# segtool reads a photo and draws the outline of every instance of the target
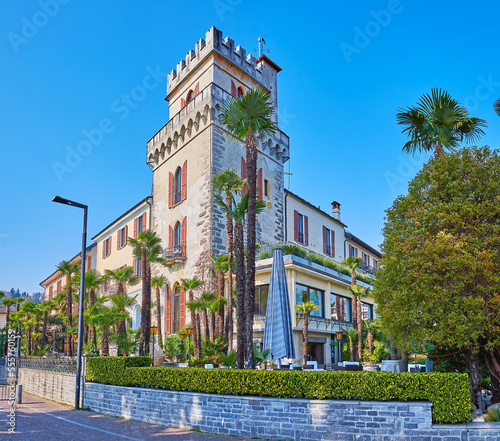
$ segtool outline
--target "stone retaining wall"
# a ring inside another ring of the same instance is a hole
[[[67,374],[30,369],[22,368],[19,371],[19,382],[23,387],[23,391],[57,402],[74,406],[75,400],[76,376],[73,374]]]

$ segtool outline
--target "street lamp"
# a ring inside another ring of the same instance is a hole
[[[50,347],[51,349],[52,336],[48,336],[47,338],[49,343],[49,349],[48,347],[49,354],[50,356],[51,351]]]
[[[84,295],[85,289],[85,271],[86,253],[87,231],[87,216],[88,206],[63,198],[59,196],[55,196],[52,201],[55,202],[84,209],[82,241],[81,264],[81,281],[80,285],[79,308],[78,338],[77,353],[77,369],[76,378],[75,401],[75,410],[80,410],[80,390],[81,382],[82,360],[83,332]]]
[[[190,347],[191,337],[193,333],[193,328],[190,326],[189,326],[185,328],[186,332],[186,334],[188,337],[188,366],[190,366]]]
[[[157,326],[150,326],[151,334],[153,337],[153,367],[155,364],[154,352],[155,346],[154,348],[155,342],[155,336],[157,333]]]
[[[339,357],[339,361],[338,363],[342,362],[342,341],[344,337],[344,335],[343,331],[337,331],[336,334],[336,338],[339,342],[338,349]]]

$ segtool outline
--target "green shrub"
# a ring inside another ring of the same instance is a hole
[[[151,358],[147,356],[135,357],[99,357],[86,357],[86,381],[114,385],[118,385],[122,386],[127,385],[125,370],[132,367],[145,367],[151,365]]]
[[[428,401],[433,403],[433,421],[440,424],[455,423],[466,423],[470,415],[469,383],[467,374],[445,373],[414,373],[328,371],[320,372],[274,371],[219,369],[175,368],[155,367],[130,367],[124,372],[112,374],[118,385],[156,388],[177,391],[188,391],[204,393],[232,395],[248,395],[283,398],[327,399],[340,400],[345,399],[371,401]]]

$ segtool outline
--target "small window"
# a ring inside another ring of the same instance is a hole
[[[264,181],[264,196],[268,198],[269,198],[270,192],[270,185],[268,180],[266,178]]]
[[[174,186],[173,203],[176,204],[182,201],[182,168],[178,167],[176,170],[174,177]]]
[[[173,331],[174,333],[179,331],[180,329],[180,317],[181,313],[180,290],[178,287],[176,287],[173,294]]]
[[[350,247],[350,256],[355,257],[357,256],[357,249],[355,247],[351,246]]]
[[[369,267],[370,265],[370,258],[368,254],[364,253],[363,259],[364,257],[364,263],[366,267]]]
[[[362,320],[372,320],[373,318],[373,305],[366,303],[362,302],[361,305],[361,312]]]
[[[304,243],[304,223],[303,219],[304,219],[303,215],[299,213],[297,219],[298,238],[298,242],[305,244]]]
[[[243,87],[239,86],[237,89],[236,93],[236,97],[239,98],[240,98],[245,95],[245,91],[244,91]]]
[[[186,101],[186,103],[188,103],[194,99],[194,94],[193,90],[190,90],[188,93]]]
[[[351,320],[351,299],[331,293],[330,296],[331,318],[333,320],[343,321],[350,322]]]
[[[137,232],[141,232],[145,230],[144,229],[143,216],[139,216],[137,219]]]
[[[104,250],[103,251],[103,256],[106,257],[110,255],[111,251],[111,245],[110,247],[111,238],[107,238],[103,243]]]
[[[134,269],[135,275],[140,277],[141,275],[141,270],[142,266],[141,263],[141,259],[137,259],[136,261],[135,259],[135,265]]]
[[[174,227],[173,246],[176,247],[180,247],[181,245],[182,238],[181,237],[181,229],[182,231],[181,223],[179,222],[177,222]]]
[[[331,238],[331,230],[327,228],[326,227],[324,231],[325,237],[324,236],[325,246],[325,252],[326,254],[331,256],[332,255]]]
[[[121,248],[125,246],[127,244],[126,229],[124,226],[123,228],[119,230],[119,248]]]
[[[266,315],[267,303],[268,297],[269,285],[262,285],[260,286],[256,286],[255,290],[255,315]]]
[[[319,317],[323,317],[324,291],[311,288],[297,284],[296,287],[296,304],[299,305],[307,301],[311,301],[320,308],[310,313],[311,316]]]

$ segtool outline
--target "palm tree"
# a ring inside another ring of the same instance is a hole
[[[358,333],[358,359],[361,360],[362,358],[362,326],[361,303],[361,299],[369,294],[370,289],[361,286],[356,284],[356,285],[350,287],[351,292],[357,301],[357,311],[358,321],[357,325]]]
[[[355,286],[357,282],[356,277],[356,269],[363,264],[363,259],[359,257],[350,256],[343,259],[343,264],[351,270],[351,286]],[[357,298],[355,297],[353,298],[352,313],[353,311],[352,318],[353,326],[356,327],[358,322],[357,309]]]
[[[73,324],[72,308],[73,300],[72,296],[73,280],[73,276],[79,272],[80,267],[80,263],[76,263],[63,260],[56,267],[62,276],[66,276],[66,307],[67,325],[70,329]],[[72,337],[69,332],[67,335],[67,340],[68,350],[67,355],[72,357],[73,353],[72,343],[71,339]]]
[[[227,307],[224,334],[225,339],[228,343],[228,353],[232,352],[233,340],[233,314],[232,299],[233,283],[232,276],[233,254],[233,219],[228,212],[226,214],[227,246],[228,257],[227,261],[228,265],[228,286]],[[237,194],[243,188],[244,182],[238,175],[235,170],[226,170],[214,176],[213,180],[214,192],[225,194],[225,204],[230,210],[232,207],[233,194]]]
[[[56,303],[53,301],[45,300],[47,301],[43,301],[40,305],[40,309],[43,315],[42,336],[42,340],[41,344],[42,348],[45,346],[46,342],[46,337],[48,320],[48,316],[51,311],[56,307]]]
[[[133,285],[137,283],[140,279],[140,277],[134,275],[134,268],[125,266],[114,270],[105,270],[105,278],[116,282],[117,286],[117,290],[116,294],[120,294],[125,292],[125,288],[127,284]]]
[[[225,274],[229,269],[229,257],[226,253],[217,257],[216,259],[212,256],[210,257],[212,262],[212,276],[216,279],[215,288],[217,297],[220,301],[218,304],[223,307],[227,304],[227,300],[224,298],[225,278]],[[224,309],[220,310],[214,306],[209,307],[213,313],[217,315],[216,322],[217,320],[217,331],[214,331],[214,335],[216,334],[223,336],[224,341],[229,343],[228,340],[229,330],[224,325]],[[231,312],[231,326],[232,328],[232,307],[227,310]],[[229,278],[232,279],[232,269],[229,273]],[[229,285],[232,291],[232,281]],[[232,300],[232,293],[228,297]],[[233,334],[231,329],[231,339]],[[221,328],[222,332],[218,329]]]
[[[301,304],[297,304],[296,307],[297,311],[303,318],[303,363],[304,367],[307,363],[308,345],[308,333],[309,315],[316,310],[320,308],[320,306],[315,304],[311,301],[305,301]]]
[[[216,300],[217,297],[215,293],[205,291],[201,296],[200,300],[202,307],[201,311],[203,316],[203,327],[206,340],[214,341],[214,333],[210,334],[210,329],[208,317],[208,312],[210,308],[211,303]],[[212,315],[213,323],[213,330],[215,327],[215,316]]]
[[[11,307],[17,304],[17,299],[7,297],[2,299],[1,304],[2,306],[6,306],[7,309],[6,314],[6,324],[8,327],[9,322],[10,314]]]
[[[134,249],[133,253],[136,259],[140,259],[141,263],[142,297],[141,327],[139,347],[139,355],[149,354],[151,315],[151,272],[150,265],[153,260],[157,259],[161,251],[160,244],[161,240],[154,231],[148,230],[137,234],[137,238],[128,238],[128,242]]]
[[[91,268],[85,275],[85,288],[88,292],[88,308],[92,308],[96,302],[96,292],[98,292],[102,284],[104,279],[97,270]],[[96,327],[90,323],[90,338],[93,351],[97,349],[97,338]]]
[[[153,277],[151,280],[151,288],[155,288],[156,294],[156,319],[158,330],[158,342],[159,346],[163,349],[163,343],[161,323],[161,315],[160,302],[161,298],[160,293],[160,289],[167,285],[168,281],[165,276],[161,275],[162,276]]]
[[[195,309],[188,306],[190,310],[191,318],[191,324],[193,328],[193,351],[200,355],[201,351],[201,335],[199,321]],[[205,282],[195,277],[191,279],[182,278],[180,284],[174,285],[179,288],[184,290],[184,292],[188,292],[188,300],[191,304],[194,300],[194,295],[193,290],[205,284]]]
[[[120,312],[113,308],[109,308],[103,305],[103,303],[107,298],[102,298],[102,302],[98,302],[88,309],[89,317],[89,321],[92,325],[100,328],[102,332],[101,355],[104,356],[109,356],[109,328],[114,326],[121,321],[126,319],[127,315],[126,313]]]
[[[417,152],[425,152],[434,150],[434,156],[437,160],[445,148],[452,151],[463,141],[467,143],[476,142],[485,132],[481,129],[487,126],[486,121],[478,118],[470,117],[466,109],[453,99],[449,93],[440,89],[433,88],[430,94],[423,94],[416,106],[412,106],[405,109],[400,109],[396,116],[397,122],[405,127],[402,132],[406,134],[411,139],[403,146],[403,151],[413,155]]]
[[[362,323],[364,323],[365,330],[367,331],[367,338],[369,354],[372,355],[373,353],[373,338],[379,328],[379,325],[377,321],[373,320],[366,320]]]
[[[494,110],[497,115],[500,116],[500,99],[497,99],[494,104]]]
[[[129,315],[126,308],[136,305],[136,301],[137,295],[131,298],[124,292],[120,292],[110,297],[110,299],[113,305],[113,309],[124,317],[126,317],[117,323],[118,339],[119,343],[121,339],[127,339],[127,332],[126,319]],[[123,353],[119,344],[119,351],[118,355],[123,355],[127,356],[129,354]]]
[[[258,138],[276,133],[276,125],[271,119],[274,112],[274,105],[270,94],[261,89],[249,91],[240,98],[230,99],[223,103],[221,121],[232,136],[245,142],[248,194],[247,240],[246,280],[245,323],[245,357],[249,366],[253,366],[253,319],[255,299],[255,263],[257,196],[257,172]]]
[[[350,354],[350,361],[353,362],[355,361],[355,356],[354,345],[355,341],[358,336],[358,332],[356,328],[355,327],[351,327],[350,329],[345,332],[347,338],[349,342]]]
[[[19,318],[24,317],[26,331],[25,335],[27,355],[31,355],[32,347],[32,325],[34,324],[33,317],[36,306],[31,299],[23,303],[19,311]]]

